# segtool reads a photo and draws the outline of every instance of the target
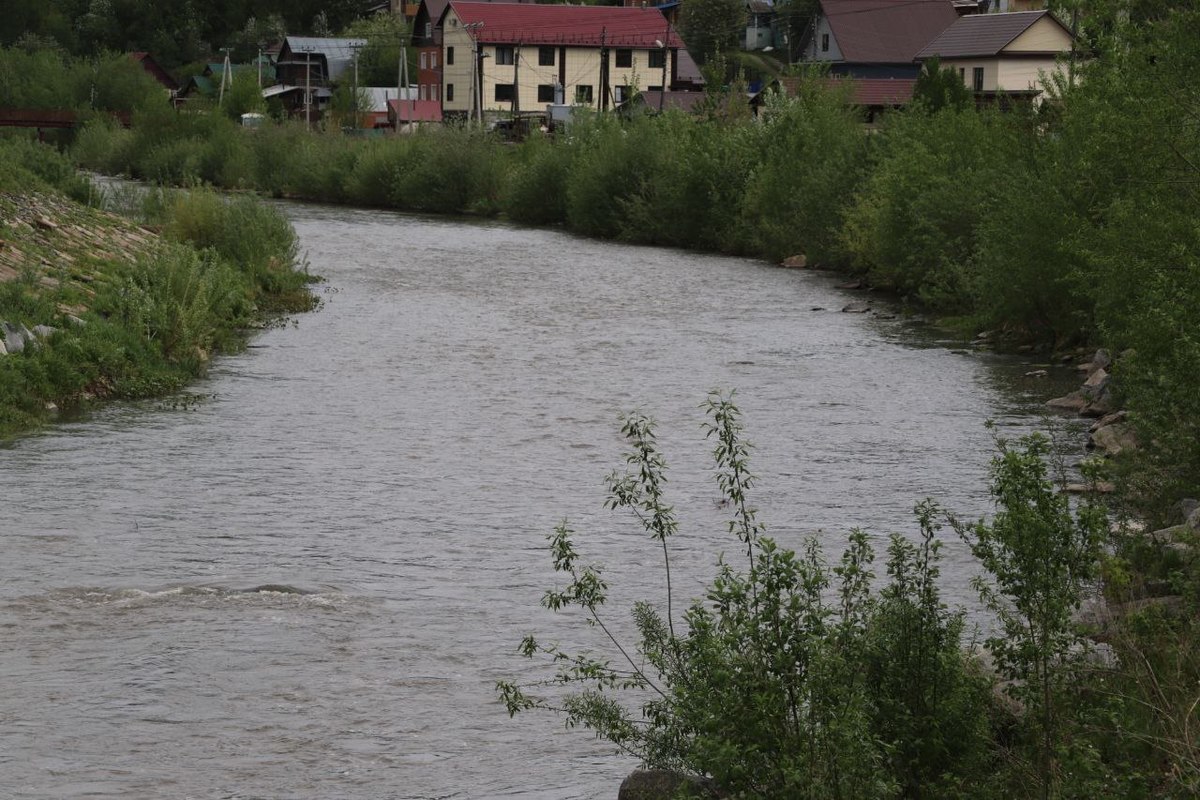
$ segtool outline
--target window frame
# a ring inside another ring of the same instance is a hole
[[[494,49],[494,57],[496,65],[507,66],[515,65],[515,48],[510,45],[496,45]]]
[[[553,46],[539,46],[538,51],[538,66],[556,66],[556,48]]]
[[[514,102],[516,95],[516,86],[512,83],[496,83],[494,86],[494,102],[501,103],[510,103]],[[508,90],[503,92],[506,96],[501,96],[503,90]]]
[[[629,48],[619,48],[615,50],[615,66],[618,68],[633,68],[633,51]]]

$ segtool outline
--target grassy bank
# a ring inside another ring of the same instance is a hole
[[[9,324],[5,355],[0,355],[0,437],[37,427],[56,412],[99,398],[138,398],[159,396],[179,389],[204,372],[213,355],[242,347],[248,330],[261,324],[269,315],[310,309],[315,301],[306,286],[310,278],[298,270],[296,243],[288,222],[276,212],[248,198],[228,202],[209,191],[149,194],[137,202],[137,221],[100,209],[100,194],[56,151],[23,138],[0,138],[0,319]]]

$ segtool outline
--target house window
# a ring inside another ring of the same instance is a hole
[[[628,100],[630,87],[623,85],[613,87],[614,101],[615,104],[620,104]]]
[[[821,52],[829,52],[829,33],[823,33],[821,37]]]
[[[514,84],[495,84],[494,100],[498,102],[513,102],[515,94]]]
[[[960,67],[959,70],[960,79],[962,79],[965,85],[965,68]]]
[[[430,69],[436,69],[438,65],[437,62],[437,52],[430,52],[430,61],[429,65]]]
[[[632,49],[616,49],[616,66],[619,68],[628,68],[632,67]]]
[[[431,84],[430,99],[436,101],[440,101],[440,84]]]
[[[575,103],[580,104],[591,104],[593,101],[593,85],[577,85],[575,92]]]
[[[432,37],[432,22],[426,22],[424,30],[425,30],[424,36],[427,39]]]
[[[428,96],[428,86],[423,84],[419,85],[419,98],[424,101],[429,99]]]
[[[446,96],[445,98],[447,102],[454,102],[454,84],[447,84],[445,88],[446,92]]]
[[[427,68],[427,55],[425,52],[421,52],[419,58],[419,68],[423,70]]]
[[[554,85],[546,85],[545,84],[537,86],[537,101],[540,103],[553,103],[555,99],[555,89]]]
[[[664,67],[666,62],[665,55],[665,50],[660,50],[657,49],[648,51],[648,66],[651,68],[656,68],[660,69]]]
[[[984,67],[975,67],[973,70],[973,89],[977,92],[982,92],[984,85]]]
[[[538,62],[539,66],[555,66],[555,48],[550,46],[540,46],[538,49]]]
[[[446,49],[445,64],[448,65],[454,65],[454,47],[449,45]]]
[[[495,49],[495,63],[498,65],[514,65],[514,48],[511,46],[497,46]]]

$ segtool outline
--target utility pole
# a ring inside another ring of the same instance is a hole
[[[221,106],[223,103],[223,97],[227,81],[231,85],[232,82],[230,74],[231,70],[230,55],[230,48],[226,47],[222,49],[225,55],[223,62],[221,83],[219,93],[218,105]]]
[[[601,37],[599,86],[601,96],[599,100],[599,109],[602,113],[607,110],[608,90],[608,66],[609,54],[606,44],[606,27],[602,27]]]
[[[261,92],[263,82],[262,69],[262,57],[264,42],[260,40],[258,43],[258,51],[256,65],[257,63],[258,86]]]
[[[666,37],[663,42],[662,48],[662,66],[661,87],[659,103],[659,114],[663,112],[665,96],[667,89],[667,61],[669,50],[668,51],[670,36],[670,21],[667,22]]]
[[[310,61],[311,51],[305,48],[306,61],[305,90],[305,112],[306,128],[311,129],[311,68]]]
[[[520,93],[519,68],[521,57],[521,45],[519,41],[515,47],[514,66],[514,72],[512,114],[515,126],[520,113],[519,95]]]
[[[359,113],[360,98],[359,93],[359,74],[358,69],[359,49],[359,45],[353,45],[353,87],[352,106],[354,119],[354,123],[353,127],[357,130],[360,126]]]
[[[407,112],[409,108],[408,103],[413,102],[413,114],[405,114],[405,123],[407,128],[409,122],[415,117],[415,100],[406,96],[410,77],[408,73],[406,49],[406,32],[400,32],[401,42],[399,69],[400,75],[400,85],[398,92],[397,124],[399,127],[401,110]]]
[[[479,43],[478,30],[483,27],[483,21],[476,21],[463,26],[471,37],[473,45],[473,64],[471,86],[472,97],[469,118],[476,115],[481,127],[483,123],[483,61],[486,56]]]

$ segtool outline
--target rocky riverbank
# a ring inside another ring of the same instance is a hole
[[[284,216],[252,199],[225,200],[211,192],[197,191],[162,198],[152,230],[133,220],[71,200],[44,188],[11,187],[0,195],[0,437],[36,427],[60,409],[103,397],[139,398],[161,396],[178,390],[205,370],[213,353],[242,347],[248,330],[260,325],[267,314],[312,309],[311,277],[296,270],[296,238]]]

